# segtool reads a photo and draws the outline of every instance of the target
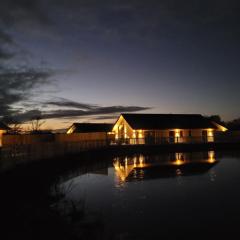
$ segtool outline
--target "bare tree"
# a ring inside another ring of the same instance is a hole
[[[41,131],[41,129],[42,125],[47,121],[43,121],[41,117],[42,116],[35,116],[37,117],[33,117],[30,123],[30,132],[33,133],[40,133]]]
[[[10,124],[10,128],[11,128],[8,132],[11,134],[19,134],[23,132],[22,124],[18,123],[12,123],[14,124]]]

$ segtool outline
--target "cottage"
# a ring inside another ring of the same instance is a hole
[[[11,129],[6,125],[4,123],[0,122],[0,148],[2,145],[2,140],[3,134],[7,132],[7,130]]]
[[[112,131],[113,125],[114,124],[100,123],[74,123],[68,128],[67,133],[67,134],[78,133],[88,133],[101,132],[108,133]]]
[[[114,125],[113,130],[115,134],[115,140],[120,142],[131,144],[150,144],[171,143],[206,142],[214,142],[214,133],[217,131],[226,131],[226,128],[214,122],[213,122],[199,114],[121,114],[120,116]]]
[[[112,133],[113,124],[101,123],[73,123],[71,127],[67,130],[67,136],[65,133],[65,136],[61,135],[57,136],[61,137],[61,141],[69,141],[73,142],[86,141],[100,141],[104,142],[104,143],[113,141],[115,136],[113,132]]]

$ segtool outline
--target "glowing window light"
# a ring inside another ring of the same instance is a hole
[[[214,134],[213,129],[208,129],[207,132],[208,142],[213,142],[214,140]]]
[[[128,138],[127,132],[127,128],[128,127],[124,126],[124,137],[125,139]]]
[[[138,138],[143,138],[143,130],[138,130]]]
[[[115,139],[118,139],[119,138],[118,127],[115,132]]]
[[[2,142],[2,135],[6,132],[2,130],[0,130],[0,145],[1,147],[3,143]]]
[[[179,129],[175,129],[174,131],[175,133],[175,137],[180,137],[180,130]]]
[[[133,138],[136,138],[136,132],[137,131],[133,130]]]
[[[69,130],[68,128],[67,134],[72,134],[74,130],[74,128],[72,126]]]
[[[107,135],[112,135],[116,133],[112,131],[111,132],[107,132]]]
[[[207,130],[208,136],[209,137],[213,137],[213,129],[209,129]]]

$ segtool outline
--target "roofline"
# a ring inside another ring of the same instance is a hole
[[[215,126],[217,130],[220,130],[224,132],[230,130],[228,128],[220,124],[215,122],[216,121],[211,121],[214,126]]]
[[[77,124],[104,124],[111,125],[112,123],[98,122],[76,122],[72,123],[72,125]]]
[[[124,117],[124,115],[169,115],[190,116],[197,116],[208,119],[201,114],[184,114],[165,113],[121,113],[114,125],[115,127],[115,125],[121,116],[124,118],[124,119],[133,130],[139,130],[134,128],[130,125],[130,124]],[[228,129],[223,126],[219,124],[218,125],[220,126],[218,126],[212,122],[214,121],[208,121],[211,122],[214,127],[200,128],[203,129],[213,129],[217,130],[221,127],[225,128],[227,131]],[[165,130],[170,129],[168,128],[151,129],[146,129],[142,128],[141,130],[147,131],[156,130]],[[190,129],[200,129],[198,128],[178,128],[181,129],[185,130]],[[173,128],[171,128],[171,129],[175,129]]]
[[[123,117],[124,113],[121,113],[119,117],[117,119],[113,125],[113,127],[114,129],[114,127],[122,115],[123,118],[132,129],[135,130],[130,124],[124,117],[124,115]],[[112,130],[113,130],[113,129],[112,129]]]
[[[121,113],[120,117],[122,115],[187,115],[196,116],[200,116],[205,117],[201,114],[197,114],[185,113],[187,114],[183,113],[175,113],[177,114],[173,113]]]
[[[74,125],[81,124],[100,124],[111,125],[115,125],[111,123],[93,123],[89,122],[91,123],[87,122],[81,123],[75,122],[71,124],[69,128],[68,126],[68,129],[74,126]]]

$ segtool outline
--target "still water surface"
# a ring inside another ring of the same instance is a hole
[[[210,151],[208,152],[159,154],[155,155],[144,155],[140,154],[132,156],[115,157],[109,162],[98,163],[97,166],[83,172],[77,170],[62,180],[61,186],[66,192],[65,200],[69,200],[76,203],[84,203],[84,209],[89,215],[101,218],[103,229],[101,239],[209,239],[220,239],[220,237],[240,239],[239,231],[240,225],[240,154],[219,153]]]

